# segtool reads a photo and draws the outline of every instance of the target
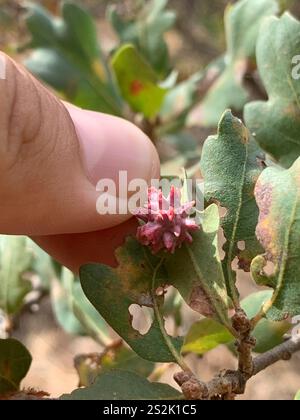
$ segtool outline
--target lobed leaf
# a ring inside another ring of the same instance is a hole
[[[300,82],[292,75],[297,63],[293,60],[300,52],[300,22],[286,12],[280,19],[273,17],[266,20],[258,38],[257,51],[257,62],[260,75],[268,94],[268,102],[252,102],[245,107],[245,120],[247,125],[255,135],[257,143],[284,167],[290,167],[300,154]]]
[[[230,111],[226,111],[221,119],[218,129],[218,135],[209,137],[206,141],[203,148],[200,166],[204,179],[204,196],[208,203],[215,202],[225,209],[226,213],[221,219],[221,224],[226,240],[224,245],[225,257],[222,263],[228,292],[234,302],[238,303],[238,294],[235,286],[236,274],[232,267],[233,260],[238,257],[239,267],[249,272],[252,259],[260,253],[262,249],[255,235],[255,230],[258,219],[258,209],[254,195],[255,184],[263,168],[261,162],[264,157],[249,132],[239,119],[234,117]],[[245,249],[240,249],[240,243],[245,242]]]
[[[199,108],[198,113],[201,125],[216,126],[223,112],[229,107],[239,112],[250,98],[249,94],[243,83],[245,75],[250,68],[254,66],[255,50],[258,33],[260,27],[265,17],[275,15],[278,11],[278,5],[276,0],[242,0],[233,5],[228,6],[225,15],[226,38],[227,42],[226,66],[223,72],[211,87]]]
[[[116,269],[100,264],[89,264],[80,268],[80,277],[83,290],[87,297],[101,315],[109,324],[129,345],[138,355],[147,360],[159,362],[171,362],[175,361],[173,350],[179,351],[183,341],[179,338],[174,339],[166,335],[163,323],[163,319],[160,313],[163,303],[163,297],[157,296],[156,291],[157,287],[167,285],[168,279],[164,267],[160,267],[160,259],[150,254],[147,249],[139,244],[136,239],[128,238],[124,246],[117,250],[116,255],[119,265]],[[132,304],[136,304],[154,309],[154,317],[152,326],[146,334],[142,335],[131,326],[132,318],[129,312],[129,308]]]

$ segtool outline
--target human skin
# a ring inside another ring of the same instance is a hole
[[[159,159],[155,148],[145,134],[128,121],[108,115],[83,110],[62,102],[51,92],[11,58],[0,52],[0,64],[5,66],[5,78],[0,79],[0,234],[29,235],[57,260],[76,272],[81,265],[88,262],[100,262],[115,265],[114,250],[122,244],[126,236],[135,233],[137,224],[130,214],[120,215],[99,215],[96,210],[96,202],[99,194],[96,190],[96,184],[100,179],[109,178],[117,181],[119,171],[128,171],[128,181],[136,178],[143,179],[148,182],[159,177]]]

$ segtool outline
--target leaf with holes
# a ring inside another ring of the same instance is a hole
[[[31,248],[26,238],[25,237],[5,236],[0,236],[0,308],[7,314],[11,315],[17,313],[21,308],[23,304],[25,296],[31,291],[32,287],[30,282],[24,278],[24,274],[32,268],[33,258],[34,256]]]
[[[252,259],[260,253],[262,249],[257,240],[255,233],[258,217],[258,210],[254,195],[255,184],[262,170],[262,163],[263,155],[248,131],[243,125],[241,121],[233,116],[230,111],[226,111],[219,124],[217,136],[209,137],[204,144],[201,161],[201,168],[204,178],[204,189],[205,199],[209,202],[216,202],[226,209],[227,213],[221,220],[221,227],[223,228],[226,241],[223,248],[226,254],[223,263],[224,273],[229,295],[237,304],[238,294],[235,286],[236,274],[232,268],[232,263],[237,256],[240,268],[249,271]],[[245,250],[238,249],[240,241],[245,241]]]
[[[166,260],[166,265],[170,279],[170,284],[177,288],[180,293],[191,308],[197,312],[207,317],[212,317],[230,329],[231,324],[228,318],[228,298],[226,290],[226,286],[219,254],[218,249],[218,241],[219,219],[218,207],[213,204],[204,211],[202,226],[198,231],[193,233],[193,243],[190,245],[185,245],[173,255],[169,256]]]
[[[112,64],[120,90],[124,99],[128,102],[134,111],[142,113],[146,118],[152,118],[156,116],[162,106],[167,90],[159,86],[159,81],[155,73],[146,61],[138,53],[134,46],[130,45],[123,46],[117,51],[112,60]]]
[[[21,381],[26,375],[30,367],[32,359],[30,354],[28,351],[21,343],[14,339],[0,339],[0,395],[18,390]]]
[[[278,12],[278,5],[276,0],[242,0],[232,6],[228,6],[225,16],[225,22],[227,45],[226,66],[223,72],[217,80],[213,84],[200,106],[197,115],[199,115],[199,123],[203,125],[216,126],[225,108],[231,108],[237,111],[242,110],[244,105],[250,98],[249,93],[244,85],[244,79],[247,73],[255,67],[255,50],[258,32],[265,17],[273,15]]]
[[[113,371],[101,374],[90,387],[75,390],[69,395],[65,394],[60,397],[61,400],[105,400],[109,401],[118,400],[165,400],[178,399],[181,395],[178,391],[166,384],[154,383],[149,382],[144,378],[132,372],[128,372],[120,370],[113,370]]]
[[[116,269],[100,264],[89,264],[80,268],[80,277],[83,290],[87,297],[101,315],[109,324],[131,347],[138,355],[147,360],[159,362],[170,362],[175,361],[174,353],[180,351],[182,340],[169,337],[164,330],[164,321],[161,314],[163,302],[163,297],[156,294],[156,289],[160,286],[169,283],[164,267],[159,267],[161,259],[154,256],[134,238],[128,238],[125,245],[116,251],[116,255],[119,265]],[[132,327],[132,321],[129,309],[132,304],[153,308],[154,316],[152,326],[146,334],[142,335]]]
[[[300,233],[300,157],[289,170],[274,167],[266,169],[260,177],[256,185],[255,194],[260,213],[257,229],[257,236],[266,251],[264,255],[256,257],[252,263],[252,273],[255,280],[261,285],[265,285],[275,289],[272,299],[267,301],[264,306],[264,310],[268,318],[277,321],[292,317],[300,314],[300,289],[299,285],[300,265],[299,237]],[[274,264],[274,272],[268,275],[263,270],[269,261]]]
[[[300,154],[300,84],[298,78],[300,43],[300,22],[286,12],[280,19],[273,17],[266,21],[258,39],[257,52],[257,61],[260,74],[269,97],[268,102],[254,102],[247,105],[245,109],[245,118],[247,126],[255,133],[256,139],[262,148],[275,158],[284,167],[290,167]]]

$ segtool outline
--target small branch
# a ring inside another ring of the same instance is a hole
[[[181,388],[185,397],[190,400],[213,400],[217,399],[222,400],[233,399],[238,395],[243,394],[248,380],[262,371],[281,360],[290,360],[293,354],[300,351],[300,334],[296,337],[294,337],[282,344],[276,347],[270,351],[255,358],[253,362],[251,374],[244,373],[239,370],[235,371],[227,371],[219,373],[213,380],[206,384],[200,381],[192,374],[185,372],[180,372],[175,374],[174,378]]]
[[[294,353],[300,351],[300,336],[296,336],[287,341],[271,350],[255,358],[253,364],[253,372],[252,376],[256,375],[267,368],[281,360],[287,361],[291,359]]]
[[[232,319],[232,325],[234,330],[238,332],[238,339],[236,343],[238,354],[238,361],[239,363],[238,368],[239,372],[247,378],[251,376],[253,371],[253,363],[252,352],[255,347],[256,343],[256,339],[252,335],[252,327],[251,322],[248,318],[246,314],[242,309],[238,309]]]

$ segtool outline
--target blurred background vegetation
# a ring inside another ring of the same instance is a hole
[[[37,307],[27,305],[21,317],[17,318],[15,336],[28,346],[34,357],[33,367],[25,383],[47,390],[54,396],[74,388],[77,378],[72,365],[72,356],[82,352],[99,351],[99,346],[90,338],[66,334],[58,325],[60,321],[59,317],[54,318],[50,299],[47,295]],[[165,37],[170,52],[172,67],[179,71],[178,81],[183,81],[203,69],[213,60],[221,56],[226,49],[223,14],[227,6],[237,2],[224,0],[168,0],[168,9],[176,11],[177,18],[174,27],[167,32]],[[21,48],[29,42],[31,38],[24,19],[26,13],[21,0],[0,0],[0,48],[21,62],[31,53]],[[296,368],[300,360],[297,355],[289,366],[279,364],[254,380],[247,391],[245,398],[256,399],[266,399],[272,397],[276,399],[291,399],[295,389],[299,388],[300,377]],[[135,16],[143,0],[84,0],[76,2],[88,9],[96,22],[98,36],[102,48],[108,55],[118,44],[117,37],[106,17],[107,7],[114,4],[121,16],[127,19]],[[200,362],[195,360],[203,378],[208,378],[220,367],[234,368],[235,360],[231,352],[222,348],[211,352],[208,362],[205,355]],[[182,143],[178,142],[179,146],[177,152],[183,153],[187,150],[192,153],[192,161],[198,165],[199,156],[198,149],[193,150],[193,138],[200,144],[210,132],[215,132],[215,128],[195,127],[192,131],[193,137],[189,146],[188,137],[184,136],[185,149],[180,149]],[[51,14],[59,16],[61,0],[40,0],[31,3],[43,5]],[[168,143],[157,144],[163,162],[172,159],[174,151]],[[283,0],[282,5],[289,3],[294,14],[300,18],[300,1]],[[66,322],[65,299],[55,299],[58,313],[62,313],[63,322]],[[244,280],[241,293],[245,295],[256,290],[254,285]],[[274,380],[280,371],[282,387]],[[170,370],[163,379],[167,381],[173,375]],[[165,172],[172,172],[172,162],[168,164]],[[70,317],[70,329],[74,329],[74,318]],[[176,166],[184,166],[185,161],[174,162]],[[64,282],[68,285],[69,279],[62,276]],[[186,317],[193,317],[188,312]]]
[[[175,26],[167,35],[167,42],[170,48],[173,62],[180,71],[180,78],[184,79],[205,66],[214,58],[219,56],[225,49],[223,14],[227,5],[235,3],[235,0],[170,0],[168,8],[176,10],[177,18]],[[23,17],[24,11],[21,0],[0,0],[0,48],[12,53],[17,45],[23,44],[28,34],[25,28]],[[108,5],[115,4],[123,15],[127,17],[133,15],[140,2],[139,0],[83,0],[78,3],[86,7],[98,21],[99,33],[106,38],[102,44],[109,50],[114,42],[115,36],[105,19],[105,13]],[[60,0],[39,0],[32,2],[42,5],[55,14],[59,14]],[[284,3],[288,2],[293,3],[291,9],[296,16],[300,16],[300,1],[283,0]]]
[[[199,65],[202,66],[206,64],[214,57],[219,55],[224,49],[223,12],[228,1],[224,0],[190,0],[186,1],[176,0],[170,0],[169,7],[176,10],[178,17],[175,27],[168,35],[168,41],[170,44],[173,57],[181,65],[182,78],[199,70]],[[7,50],[13,49],[20,41],[24,42],[24,37],[28,36],[22,18],[23,11],[22,6],[22,1],[14,0],[0,0],[0,48]],[[118,8],[124,15],[129,16],[134,13],[138,1],[127,0],[123,1],[119,0],[86,0],[79,2],[89,9],[93,15],[98,21],[99,26],[103,25],[103,21],[105,18],[105,12],[108,4],[116,4]],[[42,0],[33,2],[41,4],[47,8],[53,13],[59,13],[60,0]],[[113,39],[113,35],[107,27],[107,36]]]

